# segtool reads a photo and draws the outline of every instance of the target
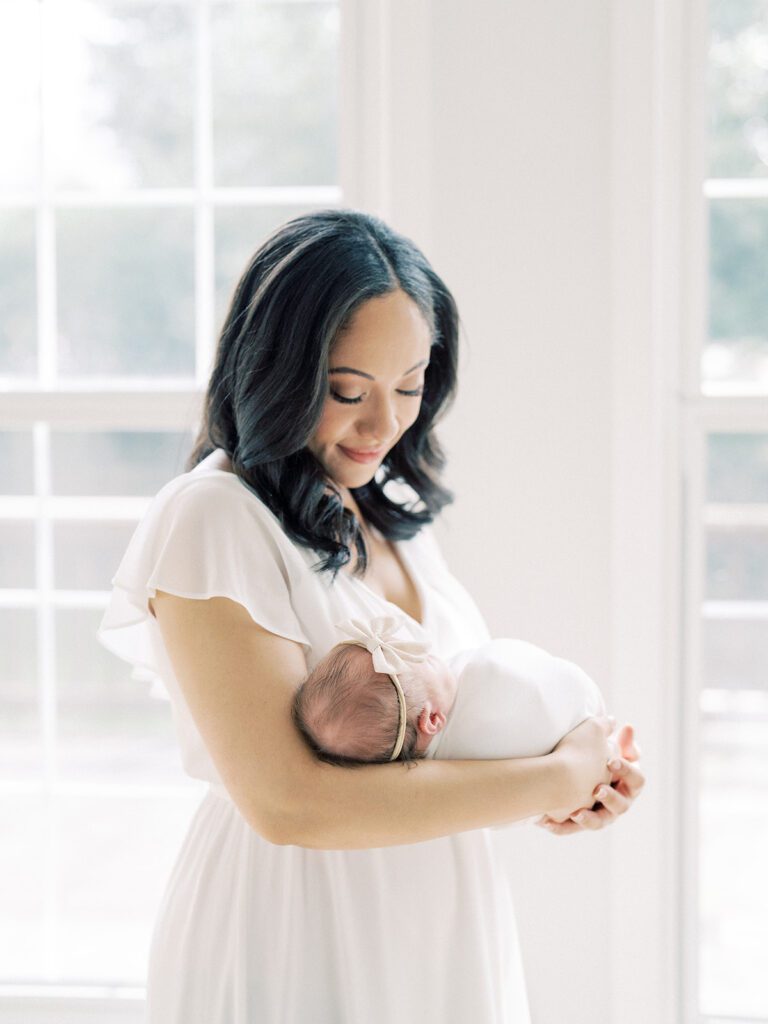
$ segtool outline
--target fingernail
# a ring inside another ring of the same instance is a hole
[[[598,799],[602,800],[603,798],[607,796],[608,791],[608,787],[601,786],[598,790],[596,794]]]
[[[571,820],[575,821],[577,823],[582,824],[585,819],[584,813],[579,813],[571,816]]]
[[[618,771],[621,766],[621,759],[614,759],[608,762],[608,768],[612,771]]]

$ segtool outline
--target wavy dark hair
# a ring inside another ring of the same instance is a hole
[[[446,460],[432,428],[453,401],[456,390],[459,318],[454,298],[415,244],[374,216],[351,209],[327,209],[296,217],[272,233],[255,252],[237,285],[223,325],[206,396],[203,421],[185,469],[189,471],[216,448],[224,449],[240,479],[270,508],[292,540],[325,556],[313,569],[335,573],[350,560],[352,543],[357,553],[356,574],[363,575],[367,564],[365,543],[353,512],[343,506],[341,494],[307,445],[318,425],[328,393],[329,356],[334,342],[364,301],[401,289],[415,302],[432,330],[432,346],[418,418],[387,454],[373,480],[351,491],[364,519],[390,540],[410,539],[455,497],[439,480]],[[384,493],[388,480],[404,481],[418,498],[399,505]]]

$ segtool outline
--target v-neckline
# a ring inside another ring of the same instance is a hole
[[[414,570],[409,556],[405,554],[400,542],[393,540],[389,541],[401,563],[402,567],[409,578],[413,590],[417,595],[420,606],[421,622],[394,602],[390,601],[369,587],[362,579],[347,572],[340,574],[362,587],[374,598],[406,618],[421,630],[425,630],[428,617],[428,601],[426,591],[422,586],[417,573]],[[205,472],[220,474],[232,478],[252,493],[254,493],[234,471],[218,468],[206,468]],[[281,529],[284,529],[276,515],[256,494],[255,496]]]
[[[414,571],[409,557],[405,555],[398,541],[391,540],[390,542],[397,555],[406,574],[409,578],[412,587],[418,598],[420,606],[421,622],[394,602],[390,601],[368,586],[363,579],[347,572],[343,573],[345,577],[362,587],[371,595],[380,602],[388,606],[412,622],[421,630],[425,630],[428,614],[428,605],[426,592],[422,587],[417,575]]]

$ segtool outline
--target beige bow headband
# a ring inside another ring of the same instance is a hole
[[[379,616],[367,623],[357,619],[351,619],[335,625],[346,637],[341,643],[362,646],[371,653],[375,671],[389,675],[397,691],[399,703],[399,725],[397,738],[389,761],[395,760],[401,753],[404,740],[407,718],[405,695],[397,675],[410,664],[422,662],[426,659],[430,646],[427,642],[416,640],[402,640],[395,635],[402,623],[393,616]]]

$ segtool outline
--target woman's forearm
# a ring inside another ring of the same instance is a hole
[[[320,762],[291,800],[290,812],[285,815],[277,842],[317,849],[360,849],[415,843],[469,830],[508,823],[542,813],[563,803],[567,788],[566,769],[560,757],[554,753],[542,757],[493,760],[419,760],[410,769],[403,764],[361,766],[357,768],[337,767]]]

